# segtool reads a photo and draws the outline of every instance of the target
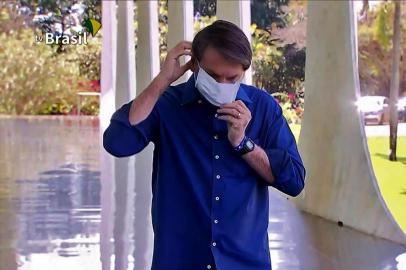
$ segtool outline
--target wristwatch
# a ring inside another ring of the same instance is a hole
[[[237,146],[233,149],[241,156],[250,152],[254,150],[255,146],[255,145],[254,141],[249,138],[250,137],[245,136],[244,137],[238,146]]]

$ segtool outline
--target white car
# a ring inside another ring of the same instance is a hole
[[[370,122],[375,122],[381,125],[385,122],[387,122],[389,118],[389,101],[387,97],[381,96],[363,96],[356,103],[359,111],[363,113],[364,121],[365,123]]]
[[[406,122],[406,97],[402,97],[398,99],[397,106],[399,120],[402,120]]]

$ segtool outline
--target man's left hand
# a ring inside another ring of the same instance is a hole
[[[222,105],[217,111],[220,116],[217,118],[227,121],[228,131],[228,138],[232,146],[234,147],[238,146],[240,142],[241,142],[245,135],[245,131],[251,119],[251,113],[244,103],[240,100],[237,100],[230,103]]]

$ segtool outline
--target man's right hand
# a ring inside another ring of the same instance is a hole
[[[129,121],[131,125],[135,125],[147,118],[148,117],[160,96],[171,83],[175,81],[180,77],[188,70],[192,67],[192,62],[190,61],[181,66],[180,64],[179,57],[183,55],[192,55],[191,50],[191,43],[187,41],[182,41],[169,51],[160,72],[144,90],[134,100],[130,109],[129,116]]]
[[[180,63],[179,58],[184,55],[188,55],[193,56],[191,51],[192,47],[192,43],[188,41],[183,41],[178,43],[175,47],[168,51],[167,56],[164,62],[161,70],[157,77],[160,77],[166,81],[168,85],[175,81],[184,74],[187,70],[191,69],[192,65],[191,59],[185,64],[181,66]]]

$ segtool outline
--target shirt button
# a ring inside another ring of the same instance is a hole
[[[213,241],[212,246],[216,246],[216,242],[214,242]]]
[[[201,98],[200,100],[199,98],[198,103],[201,104],[202,102]]]
[[[215,159],[219,159],[219,155],[215,155]]]
[[[216,201],[219,201],[220,198],[217,196],[215,198]]]
[[[222,177],[220,175],[216,175],[216,179],[220,179]]]
[[[214,136],[215,141],[216,140],[220,139],[219,138],[219,137],[216,133]]]
[[[217,224],[218,222],[217,218],[216,220],[215,218],[214,223]]]
[[[207,269],[211,269],[212,268],[211,265],[207,265]]]

